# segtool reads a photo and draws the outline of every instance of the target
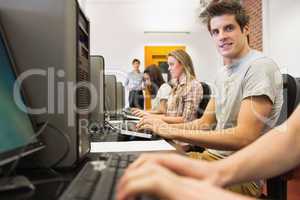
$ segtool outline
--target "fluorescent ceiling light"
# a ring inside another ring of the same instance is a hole
[[[144,31],[144,34],[189,34],[192,32],[188,31]]]

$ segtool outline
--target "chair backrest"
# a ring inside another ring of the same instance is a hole
[[[287,120],[287,119],[293,112],[299,103],[300,99],[300,84],[295,78],[288,74],[284,74],[282,75],[283,79],[283,104],[279,118],[277,122],[277,126],[278,125],[282,123]],[[287,199],[287,181],[283,176],[279,176],[267,180],[267,187],[268,199],[285,200]]]
[[[201,82],[202,87],[203,91],[203,97],[198,106],[197,111],[197,118],[201,118],[204,113],[204,112],[209,101],[211,97],[211,91],[210,87],[207,83],[203,82]]]
[[[284,122],[292,113],[298,104],[300,95],[299,92],[300,89],[299,84],[295,78],[288,74],[284,74],[282,75],[283,81],[283,103],[281,111],[277,124],[278,125]]]

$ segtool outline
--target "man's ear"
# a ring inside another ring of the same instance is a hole
[[[251,34],[250,33],[250,29],[249,25],[246,25],[245,27],[244,25],[243,32],[244,33],[247,35]]]

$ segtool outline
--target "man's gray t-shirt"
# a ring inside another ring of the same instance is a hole
[[[274,126],[279,116],[283,102],[283,89],[282,76],[278,67],[274,61],[266,57],[260,52],[253,50],[251,50],[246,56],[229,66],[224,67],[217,75],[213,90],[215,99],[216,113],[217,123],[216,130],[220,130],[235,127],[237,124],[237,120],[241,105],[243,99],[253,96],[267,96],[273,104],[270,116],[267,118],[257,115],[262,121],[266,122],[262,133],[266,132]],[[228,156],[232,154],[232,151],[221,151],[209,149],[209,151],[222,157]],[[253,108],[252,112],[256,112]]]

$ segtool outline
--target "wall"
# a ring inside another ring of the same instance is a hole
[[[286,72],[296,77],[300,77],[300,63],[298,59],[300,50],[300,37],[298,36],[300,31],[300,0],[289,0],[281,1],[267,0],[263,0],[264,36],[264,52],[275,60],[281,67],[283,72]]]
[[[100,0],[87,0],[85,4],[85,10],[91,22],[91,50],[92,54],[99,54],[105,57],[107,71],[117,74],[118,80],[124,81],[126,72],[130,69],[131,60],[136,57],[140,59],[144,64],[144,45],[185,45],[193,60],[196,70],[197,75],[203,80],[213,80],[215,72],[222,62],[218,55],[209,35],[205,27],[198,18],[199,12],[199,0]],[[144,34],[144,31],[190,31],[190,34]]]
[[[80,6],[83,10],[85,10],[86,0],[77,0]]]
[[[251,48],[256,49],[260,51],[263,51],[263,31],[262,6],[262,0],[241,0],[242,4],[245,8],[250,17],[250,25],[249,23],[250,31],[250,44]]]

